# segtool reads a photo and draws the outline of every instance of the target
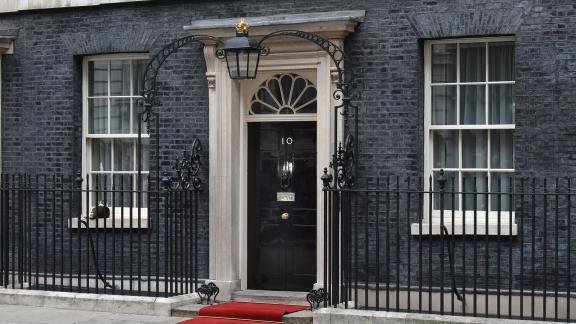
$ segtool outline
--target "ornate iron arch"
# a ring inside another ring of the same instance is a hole
[[[280,30],[266,35],[260,40],[259,45],[265,49],[263,53],[267,54],[271,51],[262,44],[272,38],[282,36],[287,36],[299,38],[307,40],[317,45],[327,53],[331,58],[336,67],[339,77],[339,82],[343,82],[344,74],[344,65],[345,55],[343,50],[339,46],[328,40],[316,34],[297,30]]]
[[[259,45],[263,48],[262,53],[267,56],[271,51],[263,45],[267,40],[276,37],[294,37],[306,40],[317,45],[328,54],[335,66],[338,77],[336,88],[333,94],[333,98],[340,102],[334,108],[334,119],[336,124],[334,128],[334,138],[338,138],[338,112],[344,116],[344,122],[343,126],[345,137],[345,146],[334,141],[332,160],[329,167],[333,170],[330,175],[326,167],[324,173],[326,174],[321,178],[324,188],[341,188],[354,186],[357,172],[357,166],[356,159],[358,155],[358,146],[354,143],[358,136],[358,107],[352,104],[351,88],[351,82],[346,80],[344,66],[346,56],[342,48],[322,36],[312,33],[296,30],[281,30],[266,35],[260,40]],[[348,130],[348,121],[351,109],[353,110],[354,124],[352,131]]]
[[[157,76],[166,60],[175,52],[181,48],[191,43],[195,43],[203,44],[201,40],[210,40],[220,44],[222,43],[220,40],[214,37],[206,35],[192,35],[190,36],[182,37],[165,46],[157,53],[152,57],[146,66],[143,78],[143,90],[140,92],[143,99],[144,109],[143,113],[147,116],[144,120],[148,123],[151,121],[152,109],[153,106],[158,104],[157,95]],[[223,55],[219,49],[218,57]]]
[[[268,40],[277,37],[294,37],[306,40],[317,45],[328,54],[335,66],[338,77],[336,89],[332,95],[334,99],[341,102],[334,107],[335,123],[333,138],[338,138],[338,112],[344,116],[345,147],[335,141],[333,149],[332,161],[329,166],[332,170],[332,174],[328,174],[326,168],[326,176],[322,177],[324,188],[351,187],[355,184],[356,166],[355,160],[358,155],[358,145],[355,145],[355,141],[358,137],[358,107],[352,104],[351,89],[351,82],[345,81],[344,64],[346,57],[342,48],[322,36],[312,33],[296,30],[282,30],[265,35],[258,44],[262,47],[262,55],[269,55],[270,49],[262,45]],[[153,110],[154,105],[158,105],[157,94],[157,76],[165,61],[175,52],[182,47],[195,42],[202,44],[201,40],[210,40],[222,45],[220,39],[207,35],[191,35],[176,40],[162,48],[147,64],[144,72],[143,81],[144,88],[141,92],[144,109],[140,114],[140,119],[147,123],[147,132],[150,133],[150,125],[157,115]],[[138,138],[138,150],[139,158],[138,172],[140,178],[141,172],[141,127],[139,123]],[[351,108],[353,110],[354,128],[351,132],[347,126]],[[220,58],[224,57],[223,51],[219,49],[216,54]],[[159,165],[158,161],[156,167],[158,172]],[[157,160],[159,149],[157,146]],[[161,178],[158,173],[157,178]]]
[[[208,35],[192,35],[177,39],[165,46],[160,50],[150,59],[145,68],[143,78],[143,89],[141,90],[142,102],[144,109],[139,114],[139,120],[146,122],[146,130],[149,135],[152,122],[156,122],[156,131],[155,135],[156,145],[155,150],[156,158],[155,162],[156,174],[156,189],[159,190],[161,181],[159,159],[159,134],[158,130],[159,126],[158,119],[158,113],[153,111],[153,107],[159,104],[158,98],[157,77],[163,65],[170,56],[181,48],[192,43],[198,43],[203,45],[202,40],[209,40],[219,44],[223,43],[218,39]],[[142,128],[141,123],[138,123],[137,153],[138,157],[137,169],[138,175],[138,188],[142,191]],[[224,54],[219,50],[217,54],[219,57]],[[201,145],[196,139],[193,145]],[[198,182],[200,179],[191,179],[191,181]],[[193,185],[192,188],[198,189],[201,187]]]

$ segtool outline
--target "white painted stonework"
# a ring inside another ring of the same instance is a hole
[[[13,52],[13,41],[11,38],[5,37],[0,36],[0,55],[3,54],[12,54]]]
[[[151,1],[149,0],[0,0],[0,13],[13,12],[28,10],[48,9],[59,8],[102,5],[116,3],[143,1]]]
[[[229,78],[226,63],[215,56],[217,45],[206,40],[204,51],[209,89],[209,239],[209,278],[221,288],[219,299],[228,300],[234,290],[247,289],[247,240],[247,128],[247,122],[255,122],[254,116],[248,118],[247,104],[252,93],[251,89],[265,78],[275,73],[290,72],[303,74],[316,84],[317,92],[317,115],[305,117],[317,122],[317,180],[322,175],[323,168],[329,166],[329,159],[335,138],[333,130],[335,122],[333,115],[334,100],[332,96],[337,78],[331,58],[315,44],[305,40],[291,37],[278,37],[269,40],[264,44],[270,48],[271,55],[261,58],[258,80],[233,81]],[[257,39],[271,32],[288,29],[317,33],[342,47],[345,38],[364,17],[365,11],[330,12],[245,18],[251,26],[250,35]],[[195,35],[208,35],[216,37],[223,41],[235,35],[234,26],[239,18],[197,21],[183,28]],[[317,181],[317,284],[321,284],[323,273],[322,251],[323,247],[323,219],[321,182]],[[284,121],[298,121],[300,117],[296,114],[267,117]]]

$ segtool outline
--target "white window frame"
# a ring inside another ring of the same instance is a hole
[[[109,171],[100,172],[96,171],[90,171],[91,152],[90,147],[90,139],[99,138],[104,139],[108,138],[113,139],[120,139],[124,138],[129,139],[137,138],[139,134],[89,134],[88,101],[88,85],[89,81],[88,72],[89,62],[98,61],[121,60],[149,60],[149,54],[109,54],[84,57],[82,67],[82,172],[83,178],[89,174],[109,173]],[[140,208],[136,207],[114,207],[113,212],[111,209],[111,216],[114,215],[114,220],[110,217],[106,219],[87,219],[90,228],[131,228],[148,229],[148,208],[144,207]],[[82,194],[82,213],[84,214],[96,204],[93,201],[87,202],[86,194]],[[73,228],[86,227],[83,225],[79,225],[77,219],[72,219],[69,225]],[[139,96],[102,96],[102,98],[134,98]],[[135,171],[115,171],[115,174],[135,174]],[[149,134],[143,132],[141,136],[144,140],[149,138]],[[83,183],[83,189],[88,190],[86,179]],[[142,175],[148,175],[150,171],[142,171]],[[132,77],[130,86],[133,90],[133,79]],[[112,161],[114,161],[114,150],[112,150]],[[88,215],[81,215],[87,218]],[[86,208],[89,202],[90,206]],[[107,122],[110,123],[109,117]],[[136,163],[136,157],[134,157]]]
[[[429,195],[425,193],[423,205],[424,215],[421,223],[412,224],[412,235],[437,235],[441,234],[441,224],[445,225],[449,233],[456,235],[487,235],[517,235],[517,227],[515,219],[515,211],[480,211],[476,211],[476,220],[474,220],[474,211],[462,212],[459,205],[453,216],[452,209],[444,210],[443,215],[441,211],[433,209],[431,214],[429,208]],[[489,92],[485,90],[486,102],[486,125],[460,125],[460,87],[457,87],[456,104],[457,102],[456,117],[458,125],[432,125],[431,121],[432,103],[432,83],[431,79],[432,59],[432,46],[439,44],[462,44],[469,43],[514,42],[514,37],[482,37],[477,38],[470,38],[431,40],[425,42],[424,53],[424,96],[424,166],[425,192],[428,188],[428,180],[433,172],[441,170],[433,167],[433,142],[431,136],[433,130],[485,130],[506,129],[515,130],[515,124],[508,124],[488,125],[489,106]],[[484,82],[460,82],[460,53],[458,45],[457,56],[457,80],[453,83],[434,83],[435,86],[442,85],[476,85],[499,84],[515,84],[517,81],[488,81],[489,68],[488,62],[489,58],[488,52],[490,47],[486,46],[486,77]],[[456,171],[489,172],[493,173],[500,172],[512,172],[516,169],[488,169],[444,168],[445,172]],[[461,166],[462,150],[461,138],[459,138],[459,166]],[[490,136],[487,137],[487,157],[490,161]],[[462,182],[459,176],[458,188],[462,190]],[[490,188],[491,177],[488,177],[488,188]],[[459,203],[462,204],[462,196],[459,196]],[[487,198],[487,205],[491,198]],[[485,220],[488,215],[488,224]],[[436,184],[432,185],[437,188]]]

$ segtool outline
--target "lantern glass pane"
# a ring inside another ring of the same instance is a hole
[[[244,50],[242,50],[237,53],[239,68],[239,77],[242,78],[247,78],[248,76],[248,61],[249,57],[248,55],[248,51]]]
[[[236,52],[234,51],[227,51],[226,54],[226,58],[230,76],[233,80],[239,78],[239,67]]]
[[[259,50],[251,50],[250,53],[248,64],[248,77],[252,79],[256,77],[258,65],[259,57],[260,55]]]

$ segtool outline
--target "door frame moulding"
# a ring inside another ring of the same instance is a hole
[[[207,40],[203,50],[206,66],[209,106],[209,279],[220,287],[221,294],[218,299],[229,300],[233,291],[247,288],[247,206],[246,202],[247,130],[246,120],[242,102],[242,81],[231,80],[228,74],[226,63],[216,57],[217,43]],[[317,167],[319,180],[323,169],[329,165],[332,147],[335,141],[342,138],[334,139],[332,127],[335,123],[332,108],[337,103],[332,95],[336,89],[338,74],[329,55],[307,40],[291,37],[267,40],[271,54],[261,59],[259,70],[280,72],[301,70],[315,71],[318,97],[317,132]],[[257,39],[269,33],[282,30],[300,30],[321,35],[342,48],[345,38],[365,16],[365,11],[340,11],[336,12],[270,16],[264,17],[247,17],[248,24],[252,24],[251,35]],[[197,21],[184,28],[194,35],[207,35],[216,37],[223,41],[234,36],[234,26],[238,18]],[[317,286],[322,285],[323,271],[323,238],[323,217],[317,217]],[[321,184],[318,180],[318,206],[322,200]],[[322,215],[322,209],[318,208],[318,215]],[[311,116],[301,116],[311,121]],[[267,117],[254,118],[264,121]]]
[[[290,58],[285,58],[282,62],[292,61],[292,64],[278,66],[273,54],[261,61],[261,71],[269,76],[273,74],[286,72],[303,73],[305,77],[315,76],[310,80],[316,85],[317,95],[317,113],[305,116],[291,115],[282,115],[256,116],[249,116],[247,104],[249,91],[255,87],[248,86],[247,82],[242,83],[242,94],[240,104],[241,115],[240,126],[241,145],[240,150],[241,157],[239,190],[242,194],[240,198],[239,246],[240,264],[240,289],[246,290],[248,281],[248,225],[248,123],[257,122],[294,122],[309,121],[316,122],[316,147],[317,151],[316,158],[316,175],[318,180],[316,187],[317,202],[316,231],[316,246],[317,256],[316,260],[317,286],[323,277],[323,221],[322,189],[319,179],[323,173],[323,169],[329,162],[333,140],[331,136],[332,132],[331,111],[332,104],[331,95],[335,87],[330,76],[330,58],[322,53],[316,52],[292,53]]]

